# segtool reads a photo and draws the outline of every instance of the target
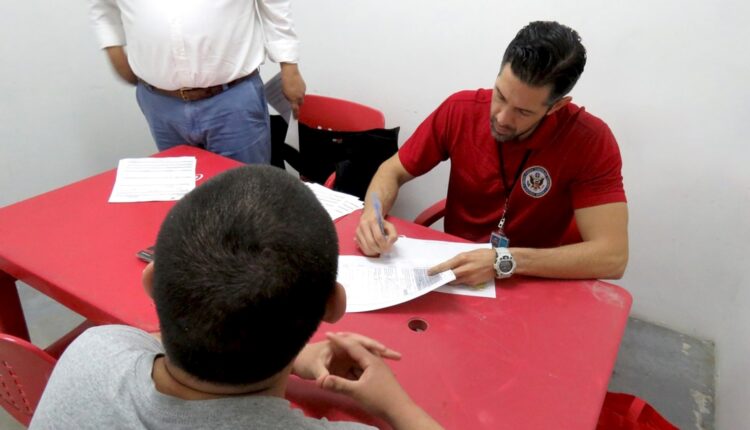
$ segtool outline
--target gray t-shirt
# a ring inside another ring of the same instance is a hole
[[[186,401],[158,392],[151,377],[153,363],[156,356],[164,353],[162,344],[146,332],[131,327],[111,325],[89,329],[72,343],[56,365],[30,425],[30,429],[207,429],[215,430],[230,429],[351,429],[360,430],[373,428],[357,423],[328,421],[305,417],[300,410],[293,409],[286,399],[267,396],[245,396],[199,401]]]

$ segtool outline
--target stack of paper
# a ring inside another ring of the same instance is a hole
[[[305,183],[313,192],[333,220],[337,219],[354,211],[363,208],[363,202],[356,197],[345,193],[335,191],[316,183],[309,183]]]

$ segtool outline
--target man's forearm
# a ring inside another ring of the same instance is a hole
[[[409,430],[413,429],[430,430],[441,430],[444,428],[421,408],[412,402],[402,405],[397,411],[393,411],[384,417],[394,430]]]
[[[373,192],[377,193],[378,197],[381,202],[382,206],[383,215],[388,214],[395,202],[400,188],[404,183],[412,179],[412,178],[405,170],[401,164],[397,154],[387,160],[379,167],[368,188],[367,192],[367,196],[371,195]],[[371,199],[365,197],[365,206],[364,211],[372,210],[372,204]]]
[[[539,249],[529,248],[509,248],[517,264],[516,274],[549,278],[570,279],[621,279],[627,264],[628,256],[627,246],[618,246],[614,247],[606,243],[598,242],[583,242],[556,248]]]
[[[376,175],[368,188],[365,201],[364,211],[368,211],[373,209],[372,204],[372,200],[368,197],[375,193],[376,193],[382,205],[383,215],[387,215],[392,207],[398,195],[398,191],[399,187],[396,181],[389,178],[382,178],[378,179]]]
[[[138,79],[130,67],[128,61],[124,48],[121,46],[113,46],[105,48],[105,49],[112,67],[121,78],[127,82],[134,85],[138,83]]]

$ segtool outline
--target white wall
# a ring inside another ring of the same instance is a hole
[[[53,2],[37,0],[3,2],[0,18],[0,205],[5,205],[114,167],[118,159],[127,156],[144,156],[156,152],[146,125],[135,102],[134,88],[114,80],[103,52],[99,52],[87,19],[87,1]]]
[[[750,357],[750,302],[747,245],[750,241],[750,149],[742,127],[750,117],[750,62],[745,44],[750,37],[745,17],[750,16],[750,3],[737,1],[633,1],[623,2],[530,0],[523,2],[437,0],[379,1],[295,1],[294,11],[303,46],[302,70],[311,93],[343,97],[383,109],[389,126],[402,126],[402,142],[437,104],[453,91],[492,85],[503,50],[518,29],[531,20],[556,19],[579,30],[590,53],[587,68],[573,95],[575,100],[607,121],[620,141],[631,214],[631,261],[625,278],[618,282],[634,295],[634,315],[717,342],[718,400],[718,428],[740,428],[750,421],[750,411],[743,402],[750,394],[746,363]],[[5,4],[0,19],[0,206],[115,166],[119,157],[145,155],[155,151],[130,88],[115,81],[87,26],[85,2],[46,2],[31,0]],[[444,166],[405,187],[395,213],[409,218],[444,195],[447,170]],[[266,65],[262,75],[267,78],[278,68]]]

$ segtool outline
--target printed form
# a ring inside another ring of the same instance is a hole
[[[478,286],[451,286],[445,285],[455,279],[455,275],[451,270],[431,276],[426,275],[428,269],[461,253],[477,249],[488,249],[490,244],[463,243],[440,241],[422,240],[400,237],[388,253],[378,258],[355,256],[339,256],[339,265],[338,282],[344,286],[347,294],[347,312],[361,312],[379,309],[403,303],[435,290],[440,292],[490,298],[496,298],[494,281],[490,281]]]
[[[492,246],[488,243],[466,243],[443,241],[424,240],[414,239],[401,236],[396,242],[390,252],[381,258],[389,258],[393,261],[408,262],[413,265],[424,265],[431,267],[448,260],[463,252],[467,252],[478,249],[488,249]],[[437,292],[491,298],[496,298],[495,285],[493,280],[476,286],[457,285],[457,286],[447,285],[437,289]]]
[[[115,182],[108,202],[112,203],[159,201],[173,201],[178,200],[195,188],[196,176],[196,157],[166,157],[164,158],[135,158],[121,159],[118,164]]]
[[[343,285],[346,291],[347,299],[347,305],[346,312],[362,312],[389,307],[417,298],[455,279],[455,275],[450,270],[431,276],[426,275],[429,267],[399,266],[380,259],[355,256],[340,256],[337,281]]]

